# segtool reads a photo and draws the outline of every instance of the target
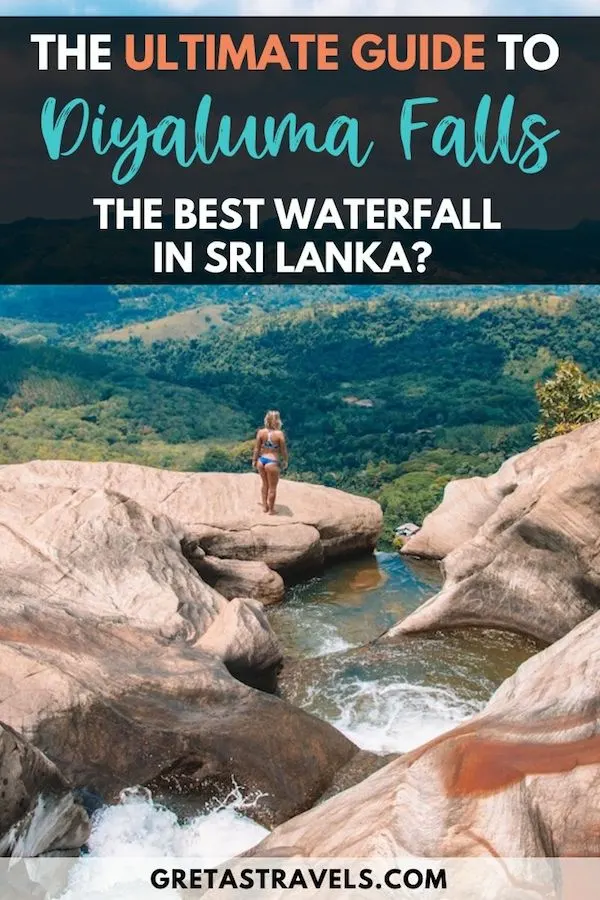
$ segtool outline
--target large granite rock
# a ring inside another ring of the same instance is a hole
[[[203,580],[228,599],[232,599],[238,596],[255,596],[265,605],[279,602],[284,598],[285,586],[282,577],[263,562],[231,559],[223,559],[205,554],[201,548],[196,548],[189,557],[190,561]]]
[[[542,443],[508,461],[492,477],[467,479],[448,484],[442,504],[426,519],[421,530],[402,547],[403,554],[444,559],[445,582],[441,592],[392,629],[388,638],[411,632],[476,625],[515,630],[549,643],[559,638],[600,607],[600,421]]]
[[[36,461],[29,464],[0,467],[0,484],[28,484],[33,491],[38,486],[101,490],[119,494],[134,500],[151,513],[167,517],[180,526],[182,537],[191,554],[197,547],[210,556],[231,560],[258,561],[286,577],[311,573],[337,558],[374,550],[381,528],[382,514],[380,506],[373,501],[330,488],[285,480],[280,480],[275,517],[263,514],[260,498],[260,482],[257,474],[183,473],[119,463],[87,463],[64,461]],[[251,567],[237,570],[236,578],[243,577],[249,590],[254,579]],[[266,574],[259,566],[257,573],[257,589],[251,595],[259,598]],[[269,601],[273,601],[273,592],[282,589],[272,580],[267,590]]]
[[[0,468],[0,717],[46,753],[76,786],[89,786],[110,798],[125,786],[135,784],[194,792],[202,799],[227,793],[234,783],[263,795],[256,809],[263,822],[273,824],[311,805],[328,787],[335,773],[353,757],[357,748],[331,727],[258,689],[273,690],[282,652],[259,601],[242,597],[228,600],[203,581],[182,551],[186,536],[183,526],[165,515],[172,483],[149,470],[124,467],[118,485],[125,489],[125,473],[147,486],[145,506],[113,485],[109,467],[49,465],[47,478],[43,464]],[[102,486],[92,483],[103,471]],[[151,488],[158,491],[152,507]]]
[[[65,779],[51,761],[8,726],[0,722],[0,856],[14,856],[33,857],[46,854],[59,855],[76,855],[89,836],[89,820],[84,808],[76,799]]]
[[[600,856],[600,613],[596,614],[554,645],[528,660],[500,687],[483,712],[466,723],[389,764],[360,783],[278,828],[251,852],[255,857],[271,853],[343,858],[394,857],[450,857],[479,856],[495,858]]]

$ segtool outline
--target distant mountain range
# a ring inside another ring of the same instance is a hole
[[[197,288],[3,288],[0,297],[0,329],[10,336],[0,339],[0,463],[35,458],[121,459],[180,469],[249,471],[250,441],[267,408],[281,409],[293,454],[290,475],[377,497],[385,507],[387,536],[399,521],[419,521],[437,502],[449,478],[491,472],[509,455],[530,446],[538,416],[533,383],[550,375],[559,359],[572,358],[597,377],[600,354],[600,308],[598,288],[530,288],[283,288],[221,288],[200,293]],[[213,317],[216,298],[224,318]]]
[[[520,295],[536,290],[537,285],[415,285],[394,287],[373,285],[265,285],[176,286],[170,285],[0,285],[0,331],[4,330],[1,320],[5,319],[59,326],[45,330],[49,338],[76,332],[82,336],[130,324],[148,322],[166,315],[198,307],[218,306],[228,308],[228,321],[238,322],[252,310],[270,312],[320,303],[345,303],[353,300],[382,299],[391,296],[408,300],[447,300],[495,298]],[[600,296],[600,286],[579,287],[566,284],[544,285],[544,291],[560,296],[573,295]]]

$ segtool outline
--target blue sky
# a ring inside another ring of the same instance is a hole
[[[358,14],[365,10],[364,0],[0,0],[0,14],[46,14],[50,15],[71,14],[75,15],[112,14],[266,14],[281,15],[302,14]],[[367,6],[370,14],[424,15],[428,14],[537,15],[600,14],[600,0],[509,0],[372,0]]]

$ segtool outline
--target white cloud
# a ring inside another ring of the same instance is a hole
[[[80,0],[48,0],[0,0],[0,15],[49,15],[90,15],[88,3]],[[98,0],[100,7],[102,7],[104,0]]]
[[[600,0],[453,0],[451,13],[448,8],[450,0],[371,0],[366,10],[364,0],[228,0],[226,10],[214,0],[141,0],[145,9],[153,13],[191,14],[198,13],[234,13],[240,15],[270,15],[274,16],[307,15],[365,15],[426,16],[430,15],[449,16],[507,15],[590,15],[600,13]]]
[[[215,4],[210,2],[210,0],[144,0],[143,4],[144,10],[151,14],[157,14],[161,12],[171,14],[186,14],[186,15],[203,13],[210,14],[215,12]]]
[[[252,15],[315,15],[326,16],[365,15],[365,0],[238,0],[236,10],[239,14]],[[448,0],[410,0],[404,3],[397,0],[370,0],[368,7],[368,15],[380,16],[389,15],[409,16],[448,15]],[[452,16],[471,15],[483,15],[489,12],[487,0],[453,0],[452,9]]]
[[[134,14],[168,14],[183,15],[206,14],[270,15],[275,16],[302,15],[353,15],[357,14],[406,16],[449,15],[455,16],[500,15],[592,15],[600,13],[600,0],[453,0],[449,11],[450,0],[371,0],[366,11],[364,0],[223,0],[137,0],[128,0],[126,11],[121,0],[0,0],[0,14],[111,14],[127,12]]]
[[[571,12],[577,15],[597,15],[600,11],[600,0],[577,0],[577,3],[574,3]]]

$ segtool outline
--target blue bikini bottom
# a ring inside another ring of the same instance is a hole
[[[278,459],[274,459],[269,457],[264,456],[260,456],[258,461],[264,465],[265,466],[269,464],[274,464],[279,465]]]

